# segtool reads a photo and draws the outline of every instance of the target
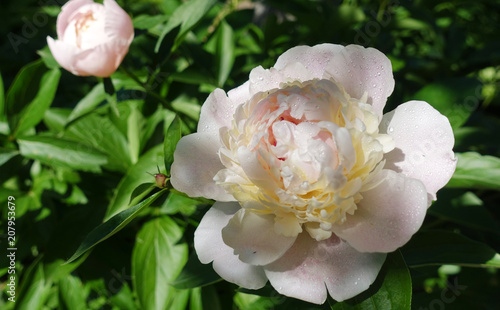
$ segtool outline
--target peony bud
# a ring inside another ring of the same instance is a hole
[[[70,0],[63,7],[57,19],[57,30],[58,40],[47,37],[49,47],[55,59],[61,66],[75,75],[82,76],[89,76],[108,77],[115,72],[126,54],[134,36],[133,24],[129,16],[114,0],[104,0],[103,4],[95,3],[91,0]]]

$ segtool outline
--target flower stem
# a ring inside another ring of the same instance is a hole
[[[106,94],[106,97],[112,109],[116,116],[120,116],[117,104],[116,92],[114,86],[110,77],[105,77],[107,78],[103,78],[104,89]]]

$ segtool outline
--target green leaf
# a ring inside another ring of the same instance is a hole
[[[148,30],[168,20],[168,16],[164,15],[155,15],[151,16],[149,15],[143,14],[138,16],[133,19],[134,28],[142,30]]]
[[[60,66],[53,56],[47,44],[45,47],[37,51],[37,54],[40,55],[41,58],[46,66],[51,69],[56,68],[60,68]]]
[[[142,184],[154,182],[154,177],[147,173],[154,173],[157,169],[157,165],[160,165],[163,160],[163,145],[158,145],[150,150],[140,158],[137,163],[129,168],[125,176],[121,180],[109,205],[105,217],[105,221],[114,215],[128,208],[131,196],[135,188]]]
[[[39,123],[43,118],[45,112],[50,106],[55,95],[58,85],[61,73],[59,69],[47,70],[42,61],[38,60],[22,68],[16,77],[7,94],[6,101],[6,107],[9,124],[12,136],[16,136]]]
[[[447,185],[447,187],[469,188],[478,189],[500,190],[500,159],[496,157],[485,155],[481,155],[474,152],[468,152],[464,153],[455,153],[458,159],[456,171]]]
[[[164,146],[164,160],[166,172],[166,176],[170,176],[170,172],[171,166],[173,162],[173,157],[176,146],[182,135],[181,128],[181,120],[177,115],[170,124],[167,129],[165,133]]]
[[[138,159],[140,151],[140,146],[141,120],[142,114],[136,109],[132,109],[128,118],[127,119],[127,134],[129,151],[131,163],[136,163]]]
[[[202,301],[201,288],[195,288],[191,290],[191,293],[189,302],[190,306],[189,310],[203,310],[203,305]]]
[[[57,165],[78,170],[97,172],[101,172],[101,166],[107,164],[107,157],[102,153],[85,144],[69,140],[47,136],[33,136],[31,137],[25,137],[17,139],[21,155],[27,158],[39,160],[44,163],[51,165]]]
[[[84,143],[101,152],[108,155],[108,162],[106,167],[110,169],[125,172],[131,166],[132,162],[127,139],[108,117],[99,116],[95,112],[80,118],[73,122],[68,126],[64,135],[67,138]]]
[[[197,100],[193,98],[188,98],[187,96],[181,95],[176,98],[176,99],[172,101],[172,106],[175,110],[184,114],[188,116],[192,119],[194,120],[198,120],[200,115],[201,107]]]
[[[402,248],[402,252],[408,265],[412,267],[416,267],[430,265],[443,265],[441,264],[468,266],[473,267],[493,267],[500,268],[500,255],[494,250],[487,245],[473,240],[459,234],[447,231],[426,231],[415,234],[409,242]]]
[[[45,113],[43,121],[50,131],[57,133],[64,131],[64,127],[69,116],[71,112],[71,110],[66,108],[49,108]]]
[[[98,83],[100,84],[95,85],[92,89],[85,97],[80,100],[72,111],[67,120],[67,124],[80,117],[84,115],[93,111],[95,107],[96,107],[100,104],[106,99],[106,95],[104,91],[104,87],[102,83]]]
[[[138,309],[136,304],[134,300],[134,296],[127,282],[124,282],[122,287],[120,291],[116,294],[109,298],[109,302],[118,309],[125,310],[136,310]]]
[[[5,96],[3,79],[1,73],[0,75],[0,121],[2,122],[6,121],[5,100]]]
[[[234,35],[233,30],[229,24],[225,20],[221,22],[216,34],[217,38],[216,50],[216,54],[218,78],[217,82],[219,87],[222,87],[226,81],[230,73],[234,63],[235,57],[235,52]]]
[[[160,209],[160,212],[166,214],[174,214],[179,212],[183,214],[188,216],[192,214],[197,211],[197,206],[201,204],[200,200],[193,199],[189,197],[182,195],[176,194],[175,192],[171,191],[168,197]]]
[[[172,120],[175,116],[175,113],[159,107],[153,114],[146,119],[143,118],[142,121],[143,127],[140,140],[140,148],[142,151],[150,140],[154,140],[155,134],[161,134],[162,140],[164,135],[164,127],[161,128],[159,127],[160,123],[165,121],[168,119]]]
[[[460,189],[442,189],[438,194],[438,198],[436,202],[434,202],[428,212],[433,215],[474,229],[496,233],[500,235],[500,224],[492,215],[484,205],[482,200],[475,194],[469,191],[465,192]]]
[[[168,310],[186,310],[190,297],[190,290],[177,290],[175,294],[175,298],[173,299],[171,304]],[[209,309],[211,308],[206,308]]]
[[[167,216],[161,216],[151,220],[144,225],[137,236],[132,256],[132,269],[134,288],[137,294],[142,309],[169,309],[171,304],[175,298],[177,290],[168,285],[180,272],[187,259],[188,251],[188,247],[186,243],[180,241],[183,235],[183,230],[171,219]]]
[[[217,0],[191,0],[184,3],[175,10],[165,26],[156,44],[155,50],[156,54],[159,50],[163,40],[169,32],[180,25],[180,30],[175,40],[172,50],[176,50],[177,48],[183,40],[185,36],[203,17],[215,3]]]
[[[109,220],[98,226],[89,233],[76,251],[65,263],[66,264],[70,263],[101,242],[112,236],[122,229],[140,213],[145,208],[155,201],[158,197],[162,195],[165,189],[154,194],[133,207],[119,213],[109,219]]]
[[[24,274],[23,281],[20,285],[20,288],[16,297],[16,309],[25,310],[42,309],[46,302],[52,284],[46,280],[44,272],[43,264],[38,261],[40,260],[35,260],[35,262],[30,265]]]
[[[368,290],[353,298],[340,303],[336,303],[330,308],[335,310],[352,309],[366,310],[371,309],[389,309],[402,310],[411,308],[412,285],[409,271],[400,252],[398,251],[389,254],[376,280]]]
[[[87,297],[80,279],[69,274],[68,276],[59,281],[59,294],[61,302],[67,309],[76,310],[83,310],[87,309],[86,298]]]
[[[8,161],[15,156],[19,154],[19,152],[15,150],[3,148],[0,147],[0,166],[4,164]]]
[[[438,81],[425,86],[412,97],[415,100],[422,100],[426,101],[449,119],[451,126],[455,129],[463,125],[470,115],[478,106],[481,99],[481,85],[478,80],[472,78],[460,77]]]
[[[170,284],[174,287],[180,289],[187,289],[199,287],[208,285],[217,282],[221,280],[220,276],[214,271],[211,264],[202,264],[199,260],[196,254],[192,254],[184,267],[181,272],[174,281]]]

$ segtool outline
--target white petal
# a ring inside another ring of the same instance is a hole
[[[217,136],[219,135],[219,129],[222,127],[231,127],[234,113],[237,106],[230,100],[222,89],[215,89],[208,97],[202,106],[197,131],[200,132],[207,132]]]
[[[59,14],[57,18],[57,34],[59,40],[64,40],[64,35],[66,28],[69,24],[71,15],[77,11],[81,7],[85,5],[91,5],[95,3],[91,0],[72,0],[67,2],[63,5]]]
[[[423,182],[432,200],[436,200],[436,192],[444,186],[450,179],[456,169],[456,159],[452,150],[454,143],[454,138],[451,126],[448,119],[427,103],[422,101],[410,101],[399,106],[394,110],[384,115],[380,128],[381,133],[387,133],[393,137],[395,144],[395,149],[385,155],[386,163],[385,168],[400,172],[409,177],[417,179]]]
[[[68,44],[63,41],[59,40],[55,40],[51,37],[47,37],[47,42],[50,50],[53,56],[60,66],[67,70],[76,75],[81,75],[74,68],[74,57],[78,51],[76,47],[72,45]]]
[[[311,238],[308,233],[304,232],[299,235],[294,245],[278,260],[264,267],[266,275],[273,286],[280,294],[318,304],[324,303],[327,297],[327,290],[334,300],[341,301],[353,297],[367,289],[374,281],[383,264],[386,255],[382,253],[362,253],[358,252],[334,235],[326,240],[318,242]]]
[[[246,102],[250,99],[249,86],[249,81],[246,82],[240,86],[229,91],[228,91],[227,95],[228,97],[236,107]]]
[[[104,0],[103,4],[105,8],[105,30],[107,35],[112,39],[122,40],[126,41],[130,44],[134,36],[134,30],[131,18],[129,16],[114,0]]]
[[[279,70],[283,69],[291,63],[296,62],[302,63],[312,74],[316,78],[332,78],[344,88],[351,97],[361,99],[366,92],[368,95],[368,103],[373,105],[375,112],[381,117],[387,98],[392,92],[394,88],[394,82],[390,60],[381,52],[372,48],[366,48],[356,45],[345,46],[330,44],[322,44],[311,47],[303,46],[295,47],[287,51],[279,57],[274,67]]]
[[[217,185],[213,179],[218,171],[225,168],[222,164],[219,157],[218,152],[221,145],[219,140],[213,135],[209,133],[196,133],[183,137],[179,142],[174,153],[174,160],[171,170],[172,173],[171,182],[174,188],[192,197],[203,197],[220,201],[235,201],[233,196],[225,192],[225,190]]]
[[[239,162],[242,168],[249,179],[256,185],[260,188],[263,188],[269,191],[274,191],[277,187],[276,183],[273,179],[270,174],[269,169],[266,170],[263,165],[259,160],[264,160],[258,151],[252,152],[247,148],[242,146],[238,149],[237,153]]]
[[[381,181],[378,186],[362,193],[363,198],[357,205],[357,209],[353,215],[347,215],[346,223],[333,225],[333,232],[357,250],[361,252],[391,252],[404,245],[422,225],[427,209],[427,195],[424,185],[418,180],[406,177],[391,170],[382,170],[377,177]]]
[[[234,254],[239,255],[239,259],[246,263],[254,265],[263,265],[271,263],[282,256],[294,243],[296,236],[292,237],[288,237],[276,233],[274,227],[274,215],[258,215],[253,212],[241,208],[233,217],[222,231],[222,236],[225,243],[234,249]]]
[[[213,261],[213,268],[221,277],[228,281],[248,289],[258,289],[263,287],[268,280],[264,273],[262,267],[249,265],[239,260],[237,256],[233,254],[233,249],[226,245],[223,241],[221,233],[222,229],[240,208],[239,204],[235,202],[224,203],[222,202],[216,202],[203,218],[195,232],[194,237],[194,245],[197,255],[201,262],[206,264]]]
[[[280,84],[285,81],[284,76],[278,71],[273,68],[269,69],[264,69],[261,65],[251,70],[249,77],[249,85],[250,95],[254,95],[261,92],[265,92],[270,90],[279,88]]]
[[[111,41],[86,50],[79,53],[74,57],[74,69],[79,73],[78,75],[86,76],[91,75],[101,77],[108,77],[115,72],[128,51],[129,43],[123,40],[118,40],[114,41]]]

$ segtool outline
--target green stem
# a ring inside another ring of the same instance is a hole
[[[174,110],[171,104],[166,100],[158,94],[151,90],[151,89],[147,83],[144,83],[140,81],[138,77],[127,69],[121,65],[120,69],[131,78],[140,86],[144,89],[147,94],[153,97],[159,101],[168,109],[174,111]]]
[[[106,94],[106,97],[114,113],[119,117],[119,111],[117,106],[117,102],[116,93],[114,86],[110,77],[105,77],[107,78],[103,78],[104,89]]]
[[[186,114],[182,111],[176,110],[172,105],[172,104],[158,94],[151,90],[151,89],[147,83],[145,83],[141,82],[137,76],[122,66],[120,66],[120,69],[131,78],[140,86],[146,91],[146,93],[153,97],[162,103],[165,108],[178,114],[182,114],[187,117],[192,118],[190,116]]]

